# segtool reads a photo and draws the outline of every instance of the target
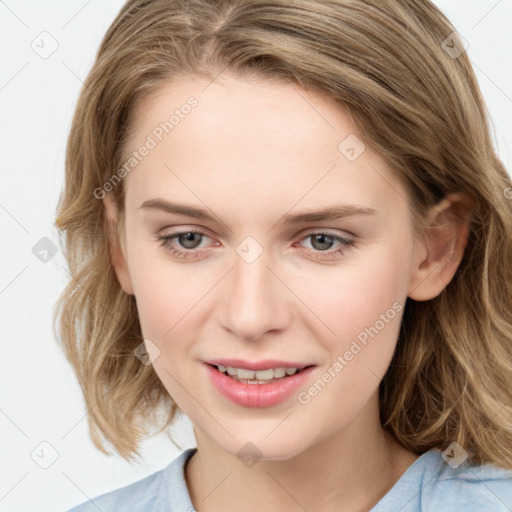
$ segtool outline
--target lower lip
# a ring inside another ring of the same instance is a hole
[[[264,408],[273,406],[278,404],[286,399],[301,387],[309,377],[315,367],[311,366],[302,370],[294,375],[266,384],[246,384],[235,380],[225,375],[209,364],[205,364],[207,370],[211,381],[221,394],[236,404],[242,406],[252,408]]]

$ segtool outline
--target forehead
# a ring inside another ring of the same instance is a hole
[[[244,79],[225,75],[212,81],[196,77],[181,77],[163,87],[140,103],[134,117],[132,136],[125,149],[126,157],[151,141],[151,150],[139,161],[127,177],[127,201],[137,207],[147,198],[165,195],[173,197],[179,191],[180,198],[188,198],[198,204],[198,195],[216,201],[219,197],[235,206],[241,198],[282,197],[282,207],[301,201],[301,207],[316,206],[321,202],[367,203],[375,209],[390,208],[390,203],[405,195],[405,191],[384,159],[368,145],[364,145],[348,115],[341,106],[331,100],[307,92],[296,84],[262,78]]]
[[[324,143],[329,145],[332,140],[325,140],[326,132],[338,133],[335,138],[355,131],[343,109],[332,100],[307,92],[294,83],[268,78],[242,78],[231,75],[221,75],[210,81],[196,76],[182,76],[162,86],[139,104],[136,110],[134,127],[138,136],[152,131],[171,119],[172,129],[164,132],[165,138],[184,141],[188,127],[195,132],[195,144],[203,144],[229,136],[231,141],[236,141],[238,146],[250,147],[261,141],[269,145],[286,143],[291,146],[301,141],[307,143],[305,149]],[[191,108],[186,105],[193,101],[197,105]]]

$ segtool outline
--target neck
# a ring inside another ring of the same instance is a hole
[[[196,512],[270,512],[276,510],[314,510],[319,512],[368,511],[390,490],[404,472],[419,457],[401,446],[381,426],[375,408],[368,404],[355,421],[339,432],[305,449],[285,460],[259,460],[250,467],[243,464],[236,455],[221,448],[200,430],[195,428],[198,450],[190,460],[185,469],[186,482]]]

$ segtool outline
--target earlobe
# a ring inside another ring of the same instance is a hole
[[[417,240],[408,296],[414,300],[421,301],[432,299],[441,293],[452,279],[462,260],[469,236],[470,214],[470,205],[468,199],[461,194],[451,194],[430,209],[428,219],[428,227],[425,231],[423,240]]]
[[[118,220],[118,210],[114,199],[108,192],[102,200],[105,208],[106,217],[108,225],[109,239],[109,251],[111,262],[119,282],[124,292],[129,295],[134,295],[133,288],[125,255],[122,248],[116,228]]]

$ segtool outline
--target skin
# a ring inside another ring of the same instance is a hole
[[[121,240],[112,237],[112,262],[123,290],[136,298],[143,334],[153,342],[148,348],[155,370],[168,392],[194,425],[198,451],[186,467],[187,484],[196,511],[359,511],[370,509],[386,494],[418,456],[402,447],[381,427],[378,414],[378,387],[393,356],[406,299],[427,300],[439,294],[454,276],[467,242],[468,228],[449,214],[462,211],[463,197],[453,194],[431,209],[428,220],[444,228],[419,240],[414,237],[407,191],[387,162],[368,145],[356,161],[349,161],[337,148],[348,135],[358,133],[340,106],[291,84],[265,78],[242,79],[224,73],[211,83],[197,77],[181,77],[145,100],[137,111],[126,153],[138,149],[157,126],[192,95],[199,103],[126,177],[126,218]],[[232,356],[250,360],[276,358],[318,365],[305,390],[347,350],[358,334],[378,320],[396,302],[403,307],[353,359],[307,404],[300,404],[296,396],[267,409],[246,409],[227,400],[210,384],[202,360]],[[286,214],[348,203],[374,208],[378,213],[283,226],[277,223]],[[143,202],[155,197],[205,208],[216,217],[213,221],[139,208]],[[168,244],[193,256],[184,259],[170,254],[155,237],[194,230],[205,233],[189,242],[176,238]],[[264,252],[249,264],[235,250],[247,236],[254,237]],[[262,453],[256,464],[248,468],[236,454],[249,441]],[[319,240],[309,235],[325,231],[356,241],[354,245],[336,254],[341,245],[334,239]],[[110,219],[117,220],[116,206],[108,193],[103,201]]]

